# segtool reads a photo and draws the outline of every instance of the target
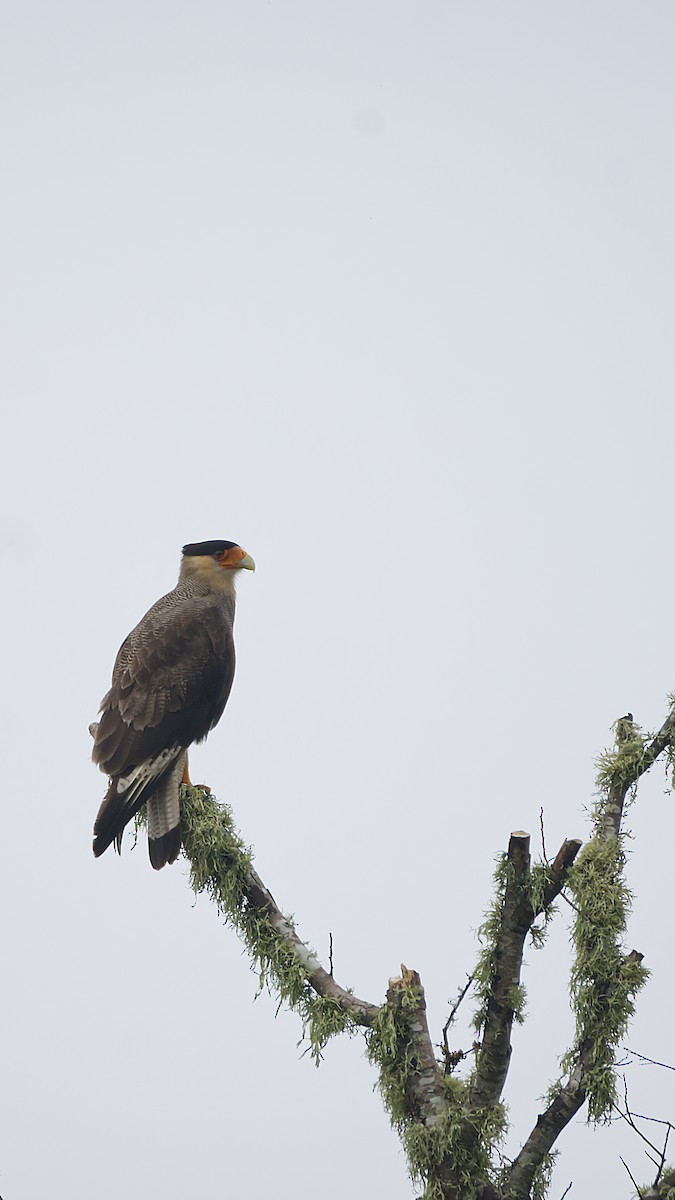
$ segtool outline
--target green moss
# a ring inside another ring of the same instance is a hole
[[[528,896],[535,916],[543,915],[544,926],[549,922],[555,911],[555,905],[551,903],[546,903],[545,897],[551,884],[552,874],[550,866],[546,863],[538,863],[531,867],[528,878],[527,885]]]
[[[467,1103],[470,1085],[454,1076],[444,1075],[442,1083],[448,1107],[432,1127],[414,1118],[409,1089],[417,1068],[408,1027],[409,1014],[417,1009],[419,998],[416,988],[402,990],[395,1006],[388,1002],[383,1005],[366,1035],[368,1058],[378,1070],[378,1089],[406,1151],[412,1181],[424,1186],[424,1200],[443,1200],[449,1169],[456,1187],[461,1187],[468,1200],[479,1185],[492,1177],[490,1154],[494,1144],[503,1136],[506,1120],[504,1106],[469,1115]]]
[[[598,757],[596,764],[597,770],[596,783],[597,789],[602,799],[600,805],[594,809],[593,818],[597,828],[602,816],[604,805],[613,792],[627,788],[629,800],[634,798],[639,778],[644,769],[645,757],[645,750],[651,736],[644,735],[638,724],[627,718],[622,718],[613,725],[615,736],[615,746]]]
[[[494,877],[495,888],[493,900],[477,933],[479,941],[482,947],[473,973],[474,989],[478,1005],[473,1018],[474,1028],[479,1032],[485,1023],[491,991],[497,967],[497,948],[502,926],[503,908],[507,885],[513,874],[513,869],[506,854],[502,854],[498,857]],[[516,1019],[523,1020],[525,995],[523,991],[516,999],[519,1007],[515,1010]]]
[[[648,974],[641,965],[627,957],[622,943],[632,899],[623,879],[624,857],[620,840],[604,837],[602,798],[594,814],[596,834],[569,874],[579,911],[574,930],[576,958],[570,987],[577,1021],[575,1044],[563,1064],[569,1071],[583,1051],[590,1120],[607,1120],[614,1100],[614,1060],[634,1006],[634,996]],[[336,1000],[317,996],[308,981],[307,970],[291,945],[278,933],[264,912],[249,902],[251,855],[235,828],[229,808],[201,789],[186,787],[181,794],[184,849],[190,865],[190,883],[196,894],[206,893],[246,945],[260,985],[299,1014],[310,1053],[318,1064],[327,1041],[337,1033],[355,1031],[354,1021]],[[425,1200],[442,1200],[448,1185],[448,1172],[467,1200],[487,1181],[497,1180],[491,1157],[505,1129],[506,1117],[502,1104],[473,1114],[468,1104],[471,1081],[443,1075],[446,1108],[432,1125],[417,1120],[410,1086],[418,1069],[409,1029],[410,1013],[418,1007],[419,995],[411,985],[392,1003],[382,1005],[366,1033],[368,1058],[378,1068],[378,1086],[387,1109],[405,1147],[412,1179],[423,1184]],[[506,854],[496,863],[494,900],[479,931],[482,947],[474,977],[479,1005],[474,1024],[482,1028],[497,967],[497,953],[507,889],[517,884],[523,903],[544,921],[531,930],[533,944],[541,945],[553,908],[544,904],[551,870],[544,864],[517,878]],[[600,760],[599,780],[605,798],[620,785],[635,785],[644,745],[636,726],[628,721],[615,751]],[[543,1200],[553,1160],[546,1160],[536,1178],[531,1198]],[[517,1020],[523,1020],[525,997],[523,987],[514,987],[508,999]]]
[[[575,955],[570,988],[576,1023],[575,1045],[563,1060],[563,1069],[568,1072],[583,1054],[589,1120],[596,1122],[609,1120],[616,1096],[615,1059],[635,1007],[635,996],[649,976],[642,964],[627,956],[624,938],[633,897],[624,880],[625,857],[621,838],[604,836],[602,798],[594,813],[595,836],[584,848],[570,873],[569,881],[578,910],[573,929]],[[618,747],[614,775],[603,776],[605,792],[627,780],[637,761],[629,738]],[[632,764],[628,776],[621,752],[626,746]]]
[[[279,935],[267,917],[249,902],[246,894],[252,856],[234,826],[230,809],[217,801],[209,792],[193,787],[183,787],[181,791],[181,813],[184,849],[190,864],[190,883],[196,894],[206,893],[215,904],[219,912],[242,938],[258,976],[260,987],[268,990],[280,1004],[286,1004],[299,1014],[303,1025],[303,1035],[309,1042],[309,1049],[317,1064],[328,1040],[336,1034],[346,1031],[353,1032],[354,1023],[336,1000],[317,995],[309,985],[305,969],[289,943]]]
[[[545,1155],[543,1160],[534,1177],[530,1194],[531,1200],[544,1200],[548,1195],[553,1171],[558,1154],[557,1150]]]
[[[675,1200],[675,1169],[667,1166],[661,1175],[658,1185],[649,1184],[639,1188],[638,1191],[640,1197],[652,1196],[657,1197],[661,1200]]]
[[[407,1091],[410,1078],[416,1069],[411,1047],[406,1015],[416,1002],[414,995],[404,991],[399,1005],[383,1004],[366,1036],[368,1059],[377,1066],[379,1074],[378,1087],[394,1127],[400,1130],[409,1118]]]
[[[494,898],[478,931],[478,937],[482,948],[473,973],[475,992],[479,1004],[472,1020],[477,1031],[483,1028],[497,967],[497,949],[502,928],[504,904],[507,886],[516,883],[514,869],[505,853],[498,858],[494,876]],[[522,900],[531,907],[533,914],[542,916],[542,925],[530,927],[531,944],[537,949],[543,946],[546,936],[549,922],[555,911],[555,906],[544,902],[546,890],[550,882],[550,868],[546,864],[533,866],[526,875],[520,877],[517,882]],[[526,992],[523,984],[513,989],[509,1000],[514,1012],[514,1019],[523,1024],[526,1004]]]
[[[668,1168],[664,1173],[661,1180],[661,1195],[660,1200],[675,1200],[675,1170]]]
[[[625,881],[624,834],[615,835],[607,831],[605,818],[608,807],[627,790],[629,797],[634,795],[638,779],[644,767],[645,740],[639,727],[631,718],[621,718],[615,725],[616,745],[599,758],[597,783],[600,797],[592,813],[594,836],[582,851],[570,873],[569,881],[576,900],[577,914],[573,929],[575,955],[570,988],[576,1023],[575,1045],[562,1061],[564,1071],[570,1071],[582,1055],[590,1121],[609,1121],[616,1098],[615,1064],[617,1052],[634,1011],[636,994],[648,978],[648,971],[627,953],[624,940],[633,897]]]
[[[440,1170],[441,1166],[452,1162],[452,1179],[454,1187],[468,1200],[494,1176],[489,1155],[493,1147],[503,1136],[506,1123],[505,1110],[501,1104],[492,1109],[473,1114],[470,1123],[470,1135],[467,1139],[467,1114],[460,1109],[450,1109],[432,1129],[420,1123],[411,1122],[402,1132],[402,1140],[407,1154],[412,1181],[425,1186],[424,1200],[443,1200],[447,1193]]]
[[[328,1038],[343,1031],[354,1032],[356,1027],[337,1001],[316,996],[309,985],[305,970],[289,944],[279,936],[267,917],[247,900],[252,856],[236,831],[229,808],[201,789],[183,787],[181,794],[183,845],[190,867],[190,883],[196,893],[206,893],[228,923],[236,930],[246,946],[262,987],[300,1014],[310,1051],[317,1063]],[[490,1151],[503,1132],[506,1118],[501,1104],[488,1112],[467,1115],[468,1084],[450,1075],[441,1077],[448,1107],[432,1128],[414,1118],[409,1088],[417,1066],[408,1027],[409,1016],[419,1005],[419,992],[412,986],[401,993],[395,1005],[386,1003],[379,1009],[371,1028],[366,1031],[368,1058],[378,1068],[380,1093],[406,1150],[412,1179],[424,1186],[424,1200],[444,1200],[441,1165],[447,1176],[449,1162],[468,1199],[474,1190],[490,1176]]]

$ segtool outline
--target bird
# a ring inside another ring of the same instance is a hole
[[[124,641],[115,659],[110,689],[101,702],[99,720],[89,727],[94,740],[92,759],[109,778],[109,786],[95,821],[93,851],[97,859],[113,842],[120,853],[124,827],[146,803],[150,865],[157,870],[176,860],[181,848],[180,783],[189,783],[188,747],[204,740],[221,718],[231,690],[235,669],[233,630],[235,611],[235,582],[241,570],[256,570],[253,558],[237,542],[213,540],[183,545],[178,585],[153,605]]]

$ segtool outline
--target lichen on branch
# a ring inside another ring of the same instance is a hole
[[[594,836],[573,867],[582,842],[566,839],[553,861],[531,866],[528,834],[516,830],[497,866],[494,903],[480,931],[483,947],[475,976],[479,1006],[476,1023],[481,1033],[474,1072],[465,1080],[447,1072],[437,1060],[427,1024],[425,996],[418,974],[403,967],[401,977],[390,981],[384,1004],[373,1005],[340,986],[298,934],[253,867],[251,854],[236,831],[230,810],[204,789],[187,786],[180,792],[183,845],[195,894],[206,893],[244,942],[262,987],[299,1014],[313,1058],[318,1064],[327,1041],[336,1034],[364,1028],[369,1060],[378,1068],[380,1093],[406,1151],[412,1179],[424,1186],[424,1200],[541,1200],[546,1191],[556,1139],[587,1099],[591,1121],[607,1120],[614,1104],[614,1062],[639,990],[647,976],[637,952],[627,952],[623,942],[632,897],[625,883],[621,822],[626,803],[640,778],[664,749],[675,763],[671,742],[675,723],[674,709],[657,735],[646,741],[630,715],[616,723],[617,745],[599,762],[600,799],[594,813]],[[571,990],[577,1021],[574,1045],[562,1062],[568,1078],[553,1087],[547,1106],[511,1164],[505,1164],[498,1148],[507,1121],[501,1099],[510,1064],[512,1025],[524,1015],[524,994],[521,978],[525,938],[541,945],[556,898],[569,881],[577,907]]]
[[[426,1042],[425,1023],[419,1021],[424,1005],[424,995],[417,974],[402,968],[402,978],[391,981],[386,1001],[366,1034],[369,1060],[377,1067],[379,1078],[378,1087],[392,1122],[405,1148],[412,1181],[424,1186],[424,1200],[445,1200],[449,1197],[475,1196],[492,1175],[491,1152],[503,1134],[506,1122],[505,1112],[501,1105],[469,1115],[467,1105],[469,1090],[467,1083],[443,1072],[434,1063],[435,1077],[431,1073],[431,1063],[422,1061],[426,1051],[420,1047],[420,1037]]]
[[[358,1001],[351,993],[340,988],[321,966],[316,956],[298,937],[291,919],[283,915],[254,870],[250,852],[236,831],[229,806],[221,804],[205,789],[183,786],[181,793],[181,819],[183,830],[183,846],[190,865],[190,883],[196,894],[206,893],[243,940],[258,976],[260,987],[268,990],[280,1004],[286,1004],[299,1014],[313,1058],[317,1063],[328,1040],[338,1033],[354,1031],[357,1025],[366,1023],[377,1008]]]
[[[625,800],[644,767],[644,743],[637,726],[627,717],[616,723],[617,748],[601,757],[598,778],[600,797],[593,812],[594,836],[582,851],[569,877],[577,911],[573,927],[574,961],[571,974],[570,991],[576,1022],[575,1047],[562,1059],[563,1070],[570,1071],[575,1063],[582,1064],[584,1089],[588,1099],[588,1118],[594,1122],[609,1120],[616,1100],[615,1059],[635,1007],[635,997],[650,975],[637,952],[629,952],[624,941],[633,898],[625,880],[624,835],[616,822],[616,803],[620,805],[619,821],[625,806]]]

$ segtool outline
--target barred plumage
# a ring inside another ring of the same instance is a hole
[[[123,829],[145,802],[148,806],[148,832],[151,863],[157,869],[176,859],[181,845],[179,799],[180,784],[187,770],[187,747],[204,739],[220,719],[231,689],[235,667],[233,628],[235,609],[234,580],[238,569],[254,569],[253,559],[233,542],[213,541],[184,546],[179,580],[175,589],[156,602],[122,644],[114,665],[111,688],[102,702],[100,720],[89,728],[94,738],[93,759],[110,778],[109,788],[95,821],[94,855],[98,857],[113,842],[120,851]]]

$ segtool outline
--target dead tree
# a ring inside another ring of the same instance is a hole
[[[590,1122],[605,1120],[617,1104],[615,1062],[638,992],[647,975],[640,952],[626,949],[624,940],[630,895],[625,882],[622,822],[626,800],[660,755],[675,763],[675,706],[656,736],[644,737],[630,713],[616,722],[615,748],[600,759],[599,798],[594,811],[592,835],[584,847],[579,839],[565,840],[552,861],[531,864],[529,834],[514,831],[497,869],[494,901],[481,931],[483,948],[472,979],[479,998],[474,1067],[465,1078],[457,1070],[462,1054],[450,1051],[445,1024],[440,1058],[436,1055],[427,1020],[424,991],[418,972],[402,966],[400,975],[391,979],[381,1004],[364,1001],[339,984],[300,937],[252,866],[251,857],[234,827],[229,809],[199,788],[183,788],[184,849],[191,866],[191,884],[196,893],[206,893],[244,941],[263,985],[299,1015],[316,1061],[330,1038],[344,1031],[363,1031],[369,1058],[378,1071],[380,1093],[406,1151],[411,1177],[423,1190],[424,1200],[537,1200],[546,1194],[554,1146],[565,1128],[585,1104]],[[528,935],[541,943],[562,889],[570,891],[575,909],[571,992],[576,1019],[575,1040],[563,1059],[563,1072],[518,1153],[507,1163],[495,1150],[507,1122],[502,1100],[511,1061],[513,1023],[521,1016],[523,951]],[[660,1200],[675,1183],[675,1172],[666,1167],[664,1151],[656,1180],[642,1194]]]

